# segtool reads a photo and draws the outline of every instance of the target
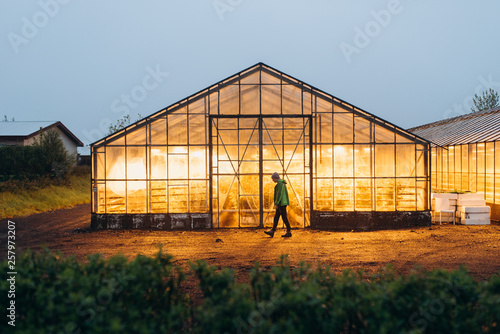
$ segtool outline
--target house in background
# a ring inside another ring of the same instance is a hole
[[[20,145],[25,146],[32,145],[35,140],[39,138],[41,131],[45,132],[54,129],[59,132],[63,144],[68,153],[76,158],[77,154],[77,147],[83,147],[84,145],[70,130],[59,121],[55,122],[49,121],[8,121],[6,122],[0,122],[0,145]]]
[[[432,142],[431,155],[431,188],[433,192],[466,191],[481,193],[491,209],[491,219],[500,221],[500,107],[467,114],[415,127],[407,130]]]

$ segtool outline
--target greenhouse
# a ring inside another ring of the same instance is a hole
[[[415,127],[411,131],[430,140],[433,144],[431,149],[432,161],[432,179],[431,188],[433,192],[473,192],[481,193],[486,201],[487,205],[491,207],[491,219],[500,221],[500,107],[467,114]]]
[[[288,215],[292,227],[309,227],[335,229],[377,229],[430,225],[430,142],[424,139],[305,83],[264,64],[259,63],[147,117],[99,141],[92,144],[92,228],[154,228],[158,229],[264,227],[271,226],[274,213],[272,172],[278,172],[287,183],[290,200]]]

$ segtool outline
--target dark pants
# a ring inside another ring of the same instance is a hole
[[[276,230],[279,220],[280,216],[281,216],[285,225],[287,229],[287,231],[290,231],[291,229],[287,216],[287,212],[286,210],[287,206],[278,206],[276,210],[276,212],[274,218],[273,230]]]

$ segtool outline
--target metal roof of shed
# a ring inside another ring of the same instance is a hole
[[[486,142],[500,140],[500,106],[486,111],[475,112],[426,124],[416,127],[407,130],[430,141],[435,144],[441,146],[458,145],[479,142]]]

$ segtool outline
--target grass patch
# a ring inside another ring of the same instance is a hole
[[[79,204],[90,203],[90,177],[88,168],[75,168],[75,170],[67,179],[62,181],[46,179],[42,179],[31,181],[8,181],[0,183],[0,219],[21,217],[43,212],[70,207]]]

